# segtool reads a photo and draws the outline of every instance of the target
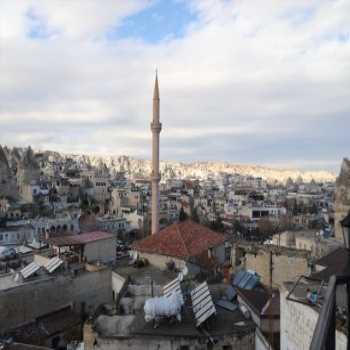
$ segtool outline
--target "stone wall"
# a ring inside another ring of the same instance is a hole
[[[87,259],[88,262],[95,261],[110,262],[115,260],[116,258],[116,254],[115,239],[113,236],[112,238],[91,242],[85,245],[84,250],[84,255]]]
[[[75,311],[80,312],[84,304],[85,311],[89,312],[97,308],[100,304],[112,302],[111,272],[108,268],[93,272],[84,272],[74,277],[67,275],[60,275],[43,279],[38,278],[32,282],[27,283],[16,286],[10,289],[0,290],[0,330],[5,331],[8,329],[30,321],[40,316],[62,308],[68,305],[73,305]]]
[[[283,282],[295,280],[298,276],[308,274],[309,270],[308,265],[309,252],[299,251],[293,249],[289,249],[271,250],[268,248],[260,248],[253,251],[247,251],[244,258],[242,259],[243,267],[256,271],[261,277],[261,282],[266,285],[270,285],[270,251],[272,251],[273,275],[272,273],[273,281],[273,286],[279,288],[281,287]]]
[[[175,263],[176,268],[181,269],[183,269],[186,265],[188,269],[190,274],[194,275],[200,272],[200,268],[196,265],[186,262],[183,260],[168,256],[164,255],[156,254],[151,254],[147,253],[139,252],[139,256],[147,259],[151,265],[155,266],[161,269],[162,270],[166,270],[167,268],[167,263],[171,261]]]
[[[153,254],[141,252],[138,252],[140,256],[147,259],[151,265],[155,266],[163,270],[167,270],[167,263],[171,261],[175,263],[176,268],[183,269],[186,265],[190,274],[194,275],[198,274],[201,270],[200,266],[181,259],[159,254]],[[220,245],[212,248],[212,252],[213,256],[220,265],[225,262],[225,245]]]
[[[312,307],[288,300],[286,298],[288,291],[284,289],[281,295],[281,334],[280,332],[281,340],[281,350],[308,350],[310,346],[314,330],[315,329],[319,313]],[[336,331],[336,349],[341,350],[346,350],[347,338],[342,332]]]
[[[350,160],[345,158],[342,163],[341,170],[336,182],[335,207],[335,235],[336,239],[343,241],[343,237],[342,228],[339,222],[345,217],[346,217],[350,209]]]
[[[124,337],[116,338],[102,338],[95,334],[95,338],[98,344],[98,349],[103,350],[127,350],[131,349],[136,350],[152,350],[156,349],[167,350],[178,350],[182,348],[191,350],[200,349],[207,349],[208,338],[181,337],[163,336],[143,336]],[[225,346],[232,349],[251,350],[255,349],[254,340],[255,342],[255,332],[253,331],[246,335],[237,336],[233,335],[229,335],[215,338],[217,342],[210,347],[213,350],[221,350],[225,348]],[[88,336],[84,337],[88,339],[92,338],[90,331]],[[87,350],[91,350],[91,348],[87,348]]]

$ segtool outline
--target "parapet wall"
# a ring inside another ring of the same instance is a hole
[[[86,312],[90,312],[97,308],[100,304],[112,302],[111,271],[108,268],[94,272],[84,272],[74,277],[67,275],[59,275],[55,277],[33,280],[33,282],[19,285],[10,289],[0,291],[0,333],[17,326],[31,321],[36,318],[54,311],[68,305],[72,305],[76,312],[81,312],[83,307]]]

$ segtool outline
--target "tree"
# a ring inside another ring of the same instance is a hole
[[[179,219],[180,223],[182,221],[184,221],[188,219],[188,215],[187,214],[184,210],[183,207],[181,207],[179,215]]]
[[[260,234],[267,235],[272,235],[274,232],[275,234],[274,226],[270,220],[268,219],[260,219],[258,223],[258,229]]]
[[[243,234],[245,233],[245,229],[244,227],[239,220],[235,219],[234,218],[232,225],[233,223],[233,234],[235,235],[239,234],[237,233]]]
[[[198,213],[197,208],[194,208],[192,211],[192,217],[191,215],[192,220],[198,223],[200,223],[200,221]]]
[[[90,207],[90,206],[89,202],[87,198],[83,198],[81,201],[80,208],[83,211],[85,211],[89,209]]]
[[[100,208],[97,204],[95,207],[94,205],[93,211],[95,215],[99,214],[100,212]]]
[[[210,228],[216,231],[222,232],[224,230],[224,226],[221,218],[219,215],[217,215],[215,221],[211,222],[210,224]]]
[[[313,202],[311,206],[309,211],[311,215],[312,214],[316,214],[318,213],[318,209],[317,204]]]

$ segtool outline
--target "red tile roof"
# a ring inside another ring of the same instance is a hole
[[[158,233],[150,236],[142,240],[135,242],[133,246],[135,250],[147,253],[164,255],[186,259],[193,257],[197,257],[206,252],[209,248],[217,246],[224,243],[226,239],[224,235],[213,231],[205,226],[196,223],[190,220],[188,220],[171,225],[163,229]]]
[[[58,246],[81,245],[82,245],[96,241],[100,240],[109,239],[115,237],[111,234],[103,231],[94,231],[92,232],[85,233],[67,236],[54,237],[47,240],[50,245]]]

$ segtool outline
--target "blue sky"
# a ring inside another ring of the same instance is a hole
[[[161,136],[161,158],[188,161],[199,160],[226,160],[231,162],[332,170],[337,172],[343,157],[349,156],[350,102],[350,20],[350,2],[343,0],[263,0],[76,0],[63,2],[59,0],[3,0],[0,5],[1,38],[0,83],[0,113],[1,143],[13,146],[25,146],[69,152],[105,154],[126,154],[141,158],[151,158],[149,122],[152,114],[152,94],[155,67],[159,70],[163,130]]]
[[[179,0],[171,0],[165,1],[157,0],[150,6],[135,14],[133,14],[125,18],[120,24],[118,23],[115,27],[108,31],[106,35],[109,40],[115,40],[133,38],[139,39],[152,44],[156,43],[163,40],[170,40],[183,37],[189,25],[196,21],[196,15],[188,5],[188,2]]]

